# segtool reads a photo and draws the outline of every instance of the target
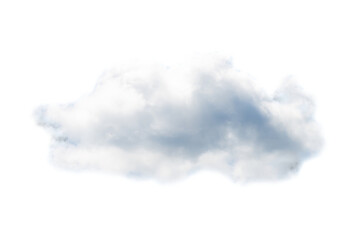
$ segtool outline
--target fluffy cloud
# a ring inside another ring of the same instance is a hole
[[[235,180],[261,180],[282,178],[297,170],[304,160],[318,151],[321,145],[321,139],[317,125],[313,118],[314,108],[312,100],[297,86],[291,83],[286,83],[271,96],[259,90],[225,59],[213,59],[196,63],[180,64],[171,67],[162,65],[130,65],[104,74],[97,84],[93,92],[74,103],[62,106],[48,106],[39,108],[36,115],[38,123],[47,128],[53,137],[52,159],[55,164],[65,167],[76,168],[93,168],[143,177],[150,177],[163,180],[178,178],[202,169],[218,170]]]

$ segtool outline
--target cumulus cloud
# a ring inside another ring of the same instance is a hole
[[[272,95],[268,95],[253,86],[252,82],[235,69],[227,59],[217,58],[171,66],[160,65],[128,65],[116,70],[109,71],[100,78],[93,92],[73,103],[66,105],[40,107],[36,114],[38,123],[48,129],[54,139],[51,152],[53,162],[58,165],[71,168],[93,168],[130,175],[160,179],[175,179],[203,169],[220,171],[235,180],[256,180],[277,179],[285,177],[297,170],[303,161],[318,151],[321,145],[321,140],[317,123],[313,120],[314,110],[313,101],[295,84],[287,82]]]

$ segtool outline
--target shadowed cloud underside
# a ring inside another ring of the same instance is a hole
[[[54,139],[51,150],[52,160],[55,164],[65,167],[79,169],[88,168],[163,180],[179,178],[202,169],[217,170],[235,180],[263,180],[283,178],[296,171],[304,160],[319,151],[321,144],[321,138],[317,124],[313,119],[314,110],[313,101],[295,84],[287,82],[271,96],[255,88],[250,81],[234,68],[230,62],[225,59],[214,59],[196,63],[181,64],[171,67],[160,65],[130,65],[108,72],[101,77],[92,93],[71,104],[58,106],[47,106],[39,108],[36,113],[38,123],[48,129]]]

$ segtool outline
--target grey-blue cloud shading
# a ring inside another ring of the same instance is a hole
[[[134,175],[165,179],[182,177],[201,169],[210,169],[217,170],[236,180],[280,179],[296,171],[304,160],[318,152],[322,142],[318,127],[313,118],[314,109],[312,100],[297,86],[290,84],[282,88],[272,96],[267,96],[252,88],[238,83],[246,81],[232,72],[236,72],[228,61],[220,62],[221,63],[194,70],[191,81],[193,85],[191,96],[182,101],[163,100],[154,103],[155,93],[160,91],[162,83],[167,80],[161,75],[161,71],[171,71],[167,68],[161,69],[156,81],[126,79],[126,74],[119,74],[115,77],[109,78],[101,84],[102,90],[96,88],[87,101],[86,97],[82,103],[74,103],[68,106],[43,107],[37,114],[39,123],[49,129],[54,138],[54,147],[60,149],[57,161],[67,162],[66,158],[79,155],[79,148],[82,154],[88,149],[118,149],[122,155],[104,156],[99,154],[99,159],[87,162],[86,157],[81,157],[80,164],[85,166],[94,165],[98,168],[112,171],[111,165],[117,166],[116,161],[123,165],[115,170],[126,175]],[[91,104],[103,98],[96,99],[96,95],[106,94],[106,82],[115,82],[120,89],[125,85],[138,94],[143,104],[141,108],[129,114],[118,112],[116,93],[113,101],[107,101],[110,110],[106,111],[99,106]],[[72,125],[71,121],[76,121],[76,111],[97,121],[84,119],[84,125]],[[138,149],[151,153],[157,153],[160,157],[146,164],[146,152],[139,156]],[[101,158],[111,158],[111,164],[104,167]],[[183,163],[189,164],[185,170],[179,166]],[[215,154],[216,157],[208,157],[207,153]],[[130,159],[125,159],[128,153],[132,154]],[[86,108],[82,109],[83,104]]]

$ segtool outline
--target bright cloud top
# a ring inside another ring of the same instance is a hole
[[[54,163],[64,167],[77,168],[93,168],[130,175],[155,178],[161,180],[178,178],[202,169],[218,170],[235,180],[261,180],[282,178],[297,170],[304,160],[319,150],[321,142],[317,124],[313,119],[314,108],[312,100],[296,85],[289,83],[285,84],[270,97],[257,89],[225,59],[213,59],[199,63],[178,64],[172,67],[157,65],[138,66],[134,65],[124,67],[115,71],[110,71],[101,78],[92,93],[69,105],[41,107],[37,112],[38,123],[49,129],[54,139],[52,150],[52,159]]]

